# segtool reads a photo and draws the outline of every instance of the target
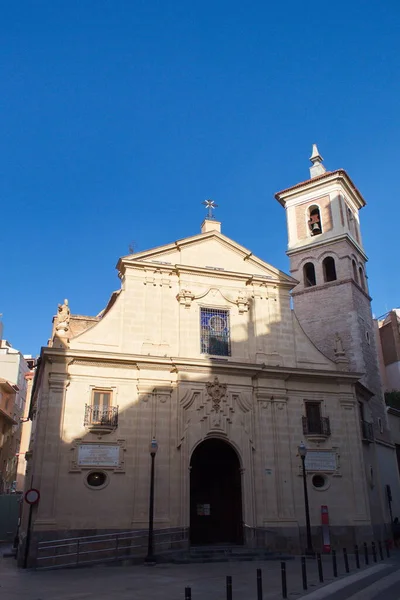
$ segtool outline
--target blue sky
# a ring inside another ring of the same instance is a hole
[[[2,239],[0,311],[3,315],[4,337],[23,352],[35,354],[47,343],[57,305],[67,296],[73,313],[94,315],[101,311],[113,290],[120,288],[115,267],[118,257],[127,254],[132,241],[138,251],[198,233],[205,212],[201,202],[209,196],[218,202],[223,232],[278,268],[289,272],[285,212],[274,199],[275,192],[307,178],[312,142],[317,142],[328,169],[345,168],[369,204],[361,213],[363,240],[370,261],[366,267],[376,316],[399,304],[398,249],[398,174],[400,127],[399,121],[400,7],[397,1],[280,2],[192,1],[95,0],[60,2],[23,1],[3,3],[0,24],[0,128],[0,183]]]

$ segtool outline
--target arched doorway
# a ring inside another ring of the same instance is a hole
[[[190,486],[190,540],[192,545],[205,544],[243,544],[241,477],[240,466],[238,456],[233,447],[223,440],[213,438],[204,441],[194,451],[191,459]]]

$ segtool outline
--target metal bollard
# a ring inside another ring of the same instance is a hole
[[[305,555],[301,557],[302,569],[302,574],[303,586],[303,590],[307,590],[308,589],[307,580],[306,561]]]
[[[232,600],[232,578],[231,576],[227,576],[226,579],[226,600]]]
[[[332,555],[333,573],[334,577],[336,577],[338,576],[337,565],[336,551],[334,550],[332,550]]]
[[[319,554],[318,552],[317,557],[318,572],[319,578],[319,582],[321,582],[321,584],[324,580],[323,575],[322,561],[320,552]]]
[[[257,569],[257,600],[262,600],[262,574],[261,569]]]
[[[345,548],[343,548],[343,554],[345,569],[346,573],[348,573],[350,572],[349,565],[348,557],[347,553],[347,549]]]
[[[374,542],[372,542],[372,553],[373,559],[376,564],[377,560],[376,546]]]
[[[387,558],[390,558],[389,541],[390,540],[386,540],[385,542],[386,550]]]
[[[383,550],[381,541],[379,539],[378,543],[380,559],[383,560],[384,560]]]
[[[286,569],[286,564],[285,562],[281,562],[281,572],[282,592],[282,598],[285,599],[287,598],[287,588]]]
[[[355,553],[356,565],[357,569],[360,569],[359,549],[358,546],[359,545],[355,545]]]
[[[185,600],[191,600],[191,587],[186,587],[185,590]]]
[[[366,542],[364,542],[364,551],[365,561],[365,565],[368,565],[369,563],[368,551],[368,547]]]

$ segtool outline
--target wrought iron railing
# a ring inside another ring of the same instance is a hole
[[[58,539],[39,542],[37,548],[36,569],[51,569],[117,561],[128,559],[143,559],[147,550],[148,536],[148,530],[144,529],[81,537]],[[166,530],[154,530],[154,547],[157,554],[166,554],[186,548],[188,544],[187,530],[182,528],[173,528]]]
[[[91,426],[112,428],[116,428],[118,425],[118,407],[103,407],[95,405],[90,405],[86,404],[85,409],[84,426],[91,427]]]
[[[329,436],[331,435],[330,422],[329,417],[322,417],[319,419],[309,419],[305,416],[302,417],[303,431],[303,435],[318,435]]]
[[[362,420],[361,421],[362,437],[363,439],[371,442],[374,441],[374,437],[373,424],[369,422]]]

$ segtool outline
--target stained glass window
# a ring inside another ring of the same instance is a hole
[[[201,353],[206,354],[225,356],[230,356],[230,338],[229,315],[229,311],[219,309],[201,308],[200,316],[201,338]]]

